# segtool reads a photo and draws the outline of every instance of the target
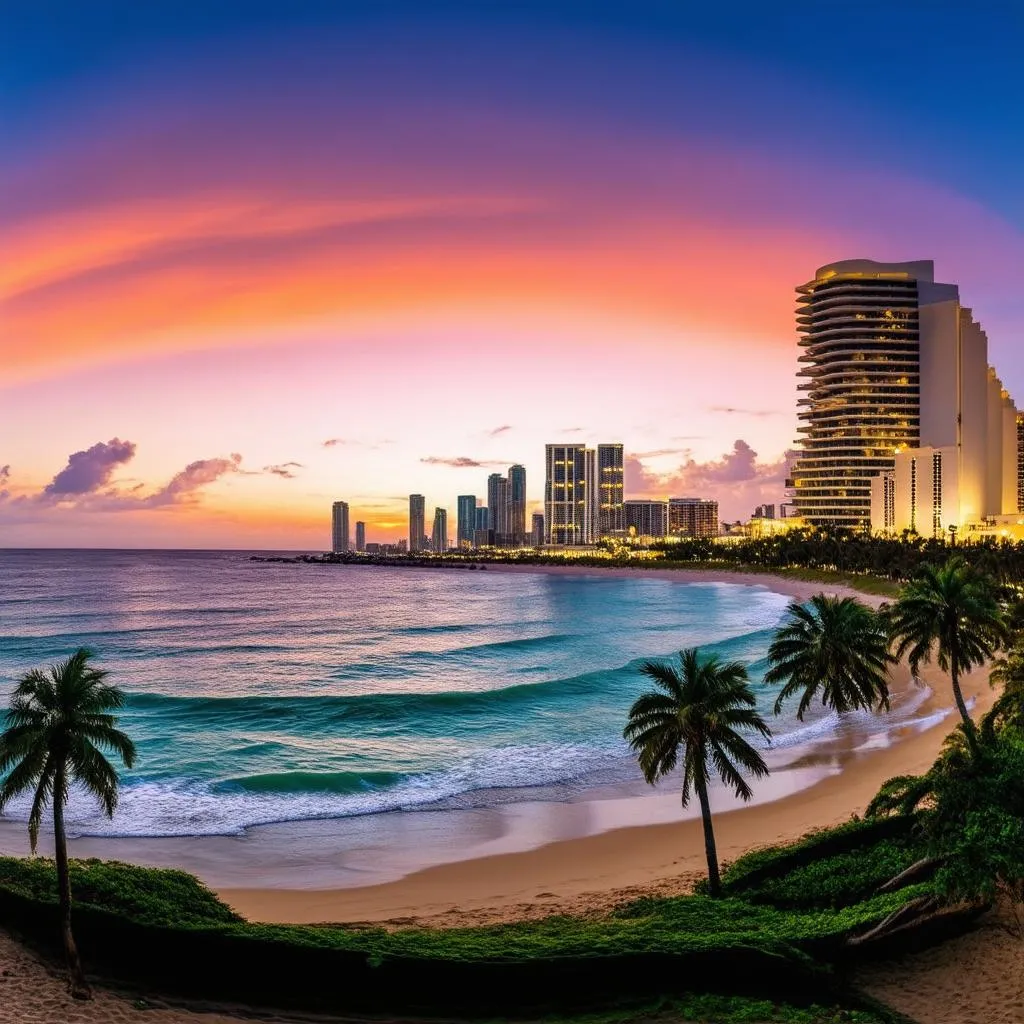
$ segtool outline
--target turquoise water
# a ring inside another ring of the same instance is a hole
[[[564,791],[638,776],[620,734],[628,707],[645,685],[638,665],[694,644],[748,663],[763,707],[769,710],[775,694],[760,682],[772,630],[783,617],[788,599],[764,589],[721,584],[691,585],[652,579],[257,563],[237,552],[0,552],[0,694],[4,699],[18,673],[65,656],[80,644],[90,645],[130,697],[121,722],[140,748],[137,768],[126,775],[122,803],[113,821],[105,821],[84,798],[73,801],[70,818],[76,834],[137,836],[232,834],[254,824],[525,799],[537,785]],[[799,725],[784,717],[775,723],[778,745],[829,727],[828,719]]]

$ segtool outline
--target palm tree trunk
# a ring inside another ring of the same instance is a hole
[[[81,964],[71,925],[71,891],[63,810],[64,772],[62,767],[56,772],[53,797],[55,855],[59,892],[59,904],[63,941],[67,966],[69,973],[69,985],[72,997],[79,999],[90,999],[92,994]]]
[[[717,897],[721,895],[721,886],[716,846],[708,795],[706,785],[703,779],[698,778],[694,782],[700,805],[703,827],[709,881],[708,890],[711,897]]]
[[[962,720],[969,747],[973,753],[977,753],[977,735],[974,723],[971,718],[965,702],[959,680],[959,668],[958,645],[955,641],[951,645],[950,656],[950,665],[951,681],[955,702]]]

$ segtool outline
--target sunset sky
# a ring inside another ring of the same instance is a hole
[[[279,2],[61,3],[17,0],[0,6],[0,546],[326,548],[331,500],[345,498],[373,541],[405,536],[408,492],[455,512],[456,494],[486,495],[486,475],[523,462],[531,501],[540,502],[545,441],[624,442],[628,496],[717,496],[726,518],[747,516],[755,503],[780,500],[785,452],[795,437],[794,289],[822,264],[843,258],[934,259],[938,278],[955,282],[989,333],[991,358],[1018,401],[1024,397],[1024,6],[1008,3],[706,4]]]

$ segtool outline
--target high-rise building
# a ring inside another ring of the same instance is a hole
[[[718,536],[721,531],[719,519],[719,509],[717,500],[689,497],[682,498],[669,498],[668,503],[668,530],[671,535],[690,538],[708,538]]]
[[[522,546],[526,539],[526,471],[522,465],[516,464],[509,468],[507,477],[508,525],[508,537],[507,542],[514,546]]]
[[[447,553],[448,547],[447,514],[446,509],[438,507],[435,508],[432,532],[432,549],[434,553],[439,554]]]
[[[623,535],[626,529],[624,502],[624,449],[622,444],[616,443],[598,444],[596,451],[597,484],[598,488],[598,532],[600,537],[611,537]]]
[[[596,481],[596,452],[581,444],[547,444],[545,455],[545,540],[547,544],[575,546],[593,544],[597,538],[598,500]]]
[[[489,509],[485,506],[478,506],[476,510],[476,526],[474,540],[475,547],[484,547],[489,546],[493,543],[493,539],[490,528],[490,522]]]
[[[797,323],[801,348],[800,454],[792,473],[793,497],[799,514],[811,525],[885,529],[887,503],[892,506],[894,521],[909,521],[911,499],[902,489],[940,464],[942,501],[922,533],[937,531],[1017,509],[1016,408],[988,363],[987,335],[960,301],[957,285],[935,282],[932,261],[885,264],[867,260],[848,260],[818,268],[814,280],[798,287]],[[911,461],[897,471],[897,459],[905,454]]]
[[[776,518],[776,504],[764,504],[756,506],[752,518],[768,519],[773,520]]]
[[[366,542],[365,537],[366,525],[364,521],[357,521],[355,525],[355,548],[357,552],[364,552],[366,549]]]
[[[457,499],[457,548],[462,549],[472,548],[475,543],[475,537],[477,525],[477,500],[475,495],[460,495]]]
[[[1016,419],[1017,443],[1017,509],[1018,513],[1024,513],[1024,413],[1018,413]]]
[[[531,543],[533,547],[540,547],[544,542],[544,517],[542,513],[533,513],[532,518]]]
[[[644,538],[658,539],[663,538],[668,534],[668,523],[669,507],[668,502],[663,500],[629,499],[624,502],[624,510],[625,530],[629,535]]]
[[[509,512],[509,479],[495,472],[488,477],[488,498],[489,528],[493,534],[493,543],[499,546],[503,546],[508,543],[510,521]]]
[[[347,502],[341,501],[335,501],[332,506],[332,553],[346,553],[349,549],[349,506]]]
[[[410,553],[422,550],[424,546],[423,540],[425,535],[425,497],[420,494],[410,494],[409,499],[409,537],[408,544]]]

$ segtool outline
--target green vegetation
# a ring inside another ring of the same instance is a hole
[[[775,715],[779,715],[786,701],[799,694],[798,719],[802,721],[806,712],[820,692],[823,704],[841,714],[860,709],[889,710],[888,670],[897,659],[890,654],[888,637],[878,613],[852,598],[841,598],[818,594],[807,603],[793,602],[788,609],[788,619],[777,631],[768,653],[769,668],[764,680],[770,684],[783,683],[774,708]]]
[[[925,565],[941,566],[955,553],[978,573],[987,577],[1000,587],[1024,584],[1024,543],[989,539],[956,545],[955,549],[944,539],[928,539],[912,534],[897,538],[875,537],[836,529],[832,531],[795,530],[762,538],[739,539],[729,544],[707,538],[656,544],[653,548],[673,564],[722,568],[731,566],[766,571],[792,570],[801,578],[816,579],[802,574],[820,572],[846,574],[852,582],[865,575],[898,584],[909,580]]]
[[[91,666],[92,652],[84,648],[46,672],[34,669],[23,676],[13,691],[5,729],[0,738],[0,772],[7,773],[0,787],[0,813],[12,798],[28,790],[34,791],[28,827],[31,849],[35,852],[42,815],[48,802],[52,805],[61,930],[72,996],[86,1000],[92,995],[81,965],[71,926],[71,895],[63,809],[72,783],[82,787],[99,802],[106,815],[112,816],[118,801],[118,776],[103,751],[114,751],[129,768],[134,763],[135,749],[131,740],[116,728],[116,718],[110,713],[124,706],[124,692],[106,683],[107,672]]]
[[[768,776],[768,768],[760,754],[742,737],[741,730],[751,731],[769,739],[771,731],[755,708],[756,702],[745,667],[739,662],[722,663],[716,656],[700,659],[696,647],[681,652],[679,669],[665,663],[649,661],[641,669],[660,689],[642,694],[631,707],[624,735],[637,755],[645,780],[652,785],[675,770],[682,750],[681,806],[686,807],[694,790],[698,796],[703,824],[710,896],[720,895],[719,869],[709,801],[710,767],[745,802],[754,795],[742,772],[761,778]]]
[[[792,1004],[794,1013],[765,1020],[817,1020],[815,1005],[857,1009],[858,997],[846,991],[828,967],[848,961],[850,937],[875,927],[920,894],[920,887],[858,899],[832,910],[820,906],[783,910],[767,901],[729,894],[720,900],[703,896],[639,900],[601,918],[551,917],[537,922],[461,929],[402,929],[248,924],[240,920],[199,882],[182,872],[144,869],[122,863],[72,862],[71,871],[83,952],[95,969],[203,998],[238,999],[311,1009],[342,1008],[352,1011],[485,1014],[585,1010],[589,1007],[637,1007],[661,998],[697,999],[693,992]],[[39,942],[53,941],[51,919],[59,896],[52,861],[0,858],[0,910],[5,920]],[[870,856],[870,834],[860,850]]]
[[[147,925],[173,927],[188,924],[199,926],[216,926],[242,923],[242,919],[193,876],[183,871],[166,869],[150,869],[119,862],[91,859],[70,861],[70,876],[78,903],[103,909]],[[53,860],[37,857],[27,859],[0,857],[0,887],[33,901],[52,903],[59,897]]]

